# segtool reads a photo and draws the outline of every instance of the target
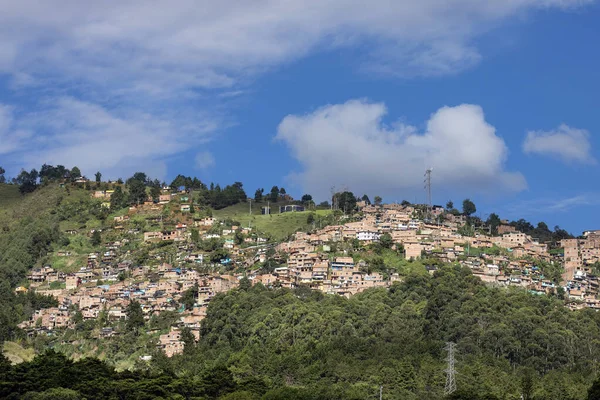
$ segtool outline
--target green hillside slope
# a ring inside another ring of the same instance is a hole
[[[313,225],[308,223],[308,216],[312,213],[317,219],[317,225],[319,217],[324,217],[330,214],[331,210],[323,210],[296,212],[279,213],[279,206],[285,204],[281,203],[271,204],[272,215],[261,215],[261,207],[268,205],[260,203],[258,204],[252,203],[252,214],[250,214],[250,208],[249,204],[238,204],[219,210],[214,211],[213,214],[216,218],[223,219],[230,219],[239,222],[245,227],[250,226],[256,229],[260,232],[271,236],[274,240],[281,240],[300,230],[310,229]]]
[[[17,185],[0,184],[0,211],[4,210],[16,203],[21,199],[21,196]]]

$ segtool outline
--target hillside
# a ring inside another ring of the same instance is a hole
[[[7,209],[19,201],[22,197],[19,192],[18,186],[5,184],[0,183],[0,212]]]
[[[318,225],[319,217],[323,218],[331,214],[331,210],[322,210],[295,212],[279,213],[279,207],[288,203],[275,203],[271,205],[272,215],[261,215],[261,207],[267,206],[267,203],[252,203],[252,214],[250,214],[250,205],[242,203],[227,207],[223,209],[214,211],[213,215],[221,220],[230,219],[239,222],[245,227],[251,226],[260,232],[269,235],[275,240],[281,240],[286,238],[297,231],[302,230],[311,229],[312,225],[307,222],[309,214],[314,214],[317,227]]]
[[[16,367],[5,366],[7,372],[0,389],[0,397],[61,388],[73,398],[123,398],[288,399],[375,399],[381,390],[384,399],[426,400],[575,399],[598,399],[586,394],[596,378],[598,346],[598,313],[570,312],[563,308],[559,300],[517,291],[487,287],[465,267],[443,267],[433,276],[412,276],[388,289],[374,289],[349,298],[326,295],[303,288],[270,290],[261,285],[251,287],[247,281],[238,288],[213,298],[203,321],[198,342],[188,341],[182,354],[167,358],[155,349],[151,330],[128,330],[106,342],[104,351],[140,355],[151,354],[150,362],[137,361],[132,367],[136,372],[115,373],[110,366],[88,357],[74,362],[50,351]],[[456,379],[459,390],[452,396],[444,396],[447,340],[456,342]],[[71,342],[79,348],[82,342],[73,331],[63,343]],[[24,351],[10,343],[7,348],[11,357]],[[77,379],[62,379],[58,371],[77,375]],[[92,332],[83,322],[78,330]],[[161,321],[153,319],[148,324],[154,326]],[[27,360],[28,354],[17,356]]]
[[[140,181],[134,184],[50,182],[21,197],[16,186],[4,186],[0,222],[0,338],[4,355],[17,367],[4,367],[10,375],[0,387],[0,398],[7,393],[43,392],[58,387],[81,393],[98,390],[97,398],[110,398],[121,384],[96,381],[93,373],[79,384],[46,381],[39,385],[27,375],[52,374],[44,369],[45,362],[72,368],[72,362],[93,363],[114,381],[127,380],[131,391],[146,392],[145,398],[199,397],[208,399],[371,398],[383,384],[385,399],[514,399],[529,389],[529,399],[584,399],[598,368],[600,320],[597,313],[576,309],[584,303],[569,301],[564,287],[558,287],[563,270],[561,258],[537,243],[532,247],[544,260],[509,252],[502,237],[448,235],[443,241],[422,221],[415,221],[413,206],[364,207],[347,216],[326,210],[279,213],[280,203],[271,204],[272,215],[261,215],[262,203],[249,205],[238,198],[218,196],[211,200],[199,193],[147,185]],[[467,396],[444,397],[445,342],[457,343],[458,385]],[[532,282],[518,287],[501,287],[491,263],[505,276]],[[446,221],[445,232],[456,232],[468,224]],[[212,206],[232,201],[239,203],[214,211]],[[309,233],[282,244],[296,231]],[[345,223],[345,229],[319,229]],[[161,196],[151,201],[152,189]],[[42,353],[49,348],[61,354]],[[588,343],[580,348],[571,343]]]

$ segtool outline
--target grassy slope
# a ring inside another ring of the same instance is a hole
[[[88,191],[81,189],[70,187],[68,191],[64,188],[60,188],[56,183],[40,188],[33,193],[21,196],[16,185],[0,185],[0,222],[9,225],[17,223],[19,219],[24,217],[41,218],[47,217],[49,212],[53,212],[59,203],[65,204],[89,201],[90,196]],[[55,245],[55,250],[70,250],[74,255],[70,257],[59,257],[51,253],[39,261],[50,264],[56,269],[64,272],[74,272],[86,263],[88,253],[94,250],[89,244],[89,239],[83,235],[68,236],[71,240],[71,245],[64,247]],[[73,214],[72,218],[60,222],[60,230],[85,228],[86,230],[100,225],[100,221],[93,219],[83,223],[77,221],[78,216]]]
[[[76,201],[89,198],[89,192],[82,189],[70,188],[69,193],[64,188],[60,188],[56,183],[39,188],[35,192],[21,196],[16,185],[0,185],[0,210],[10,219],[15,220],[25,217],[31,217],[35,218],[40,217],[55,208],[63,200]]]
[[[20,201],[22,197],[19,192],[17,185],[0,184],[0,212],[9,208]]]
[[[307,228],[307,218],[309,213],[314,212],[318,215],[326,215],[331,212],[328,210],[324,210],[284,213],[278,214],[279,204],[271,205],[271,209],[274,213],[270,215],[260,215],[261,207],[267,205],[262,203],[256,204],[252,204],[252,215],[249,214],[249,204],[239,204],[228,207],[221,210],[217,210],[213,213],[216,218],[223,219],[229,218],[239,222],[245,227],[250,226],[258,230],[259,232],[271,235],[274,239],[279,240],[283,239],[295,232]]]
[[[5,341],[4,345],[2,350],[5,356],[9,359],[12,364],[17,364],[26,361],[31,361],[35,354],[35,350],[32,348],[24,348],[16,342]]]

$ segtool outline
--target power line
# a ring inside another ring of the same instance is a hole
[[[444,395],[450,395],[456,391],[456,387],[455,374],[456,374],[455,367],[455,358],[456,344],[452,342],[447,342],[445,349],[447,352],[447,358],[446,358],[448,365],[446,371],[446,381],[444,391]]]

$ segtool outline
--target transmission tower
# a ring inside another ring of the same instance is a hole
[[[444,391],[444,395],[449,395],[456,391],[456,387],[455,374],[456,374],[455,367],[455,358],[456,344],[452,342],[447,342],[445,349],[447,352],[447,369],[445,370],[446,374],[446,381]]]
[[[429,218],[431,217],[432,209],[432,205],[431,184],[431,174],[433,170],[433,168],[428,168],[425,173],[424,188],[427,194],[428,217]]]
[[[335,186],[332,186],[330,191],[331,195],[331,201],[332,199],[331,208],[332,211],[336,209],[335,206],[335,200],[336,196],[335,195],[336,193]]]

